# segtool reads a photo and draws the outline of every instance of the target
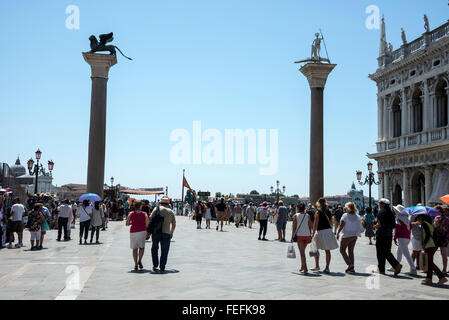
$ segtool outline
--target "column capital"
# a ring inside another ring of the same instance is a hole
[[[86,52],[82,52],[83,56],[85,60],[91,67],[91,72],[92,70],[91,77],[94,78],[101,78],[108,79],[108,75],[110,67],[111,67],[117,63],[117,59],[115,55],[99,54],[95,54]]]
[[[327,80],[328,76],[334,68],[335,68],[336,64],[316,63],[307,63],[299,69],[303,75],[307,78],[310,88],[324,88]]]

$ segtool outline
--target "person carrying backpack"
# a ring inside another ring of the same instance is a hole
[[[170,199],[167,197],[163,197],[160,202],[160,203],[153,211],[150,218],[150,224],[148,228],[148,231],[152,238],[152,248],[151,248],[153,267],[153,271],[158,271],[158,266],[161,272],[165,272],[165,269],[169,252],[171,239],[173,236],[176,225],[175,215],[170,207]],[[158,256],[159,246],[159,242],[161,245],[161,252],[160,261]]]
[[[444,241],[444,237],[440,237],[438,233],[432,224],[431,218],[427,215],[421,214],[416,219],[418,224],[422,225],[422,242],[423,248],[427,256],[427,264],[428,266],[426,279],[422,280],[422,284],[432,284],[432,276],[434,271],[438,275],[439,281],[436,285],[441,285],[447,282],[447,279],[438,267],[434,264],[433,259],[435,253]]]

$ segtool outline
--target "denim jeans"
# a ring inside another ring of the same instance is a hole
[[[153,265],[156,269],[159,265],[158,251],[159,249],[159,242],[161,245],[160,268],[159,269],[164,270],[167,262],[168,252],[169,252],[171,237],[170,239],[170,234],[163,233],[161,234],[152,234],[152,246],[151,250]]]

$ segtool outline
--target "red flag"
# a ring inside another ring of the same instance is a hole
[[[195,191],[193,190],[192,189],[188,183],[185,177],[183,179],[183,187],[187,187],[192,193],[195,197]]]

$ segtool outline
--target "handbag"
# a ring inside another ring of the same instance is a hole
[[[428,266],[427,261],[428,263],[428,254],[423,251],[421,251],[419,255],[419,269],[425,271],[427,271]]]
[[[287,258],[294,259],[296,258],[296,255],[295,250],[293,244],[290,244],[288,247],[287,254]]]
[[[309,252],[309,256],[312,257],[318,257],[320,256],[319,251],[317,247],[315,238],[313,238],[310,246]]]
[[[305,218],[305,215],[301,221],[300,225],[297,227],[293,238],[293,242],[297,242],[297,235],[296,235],[302,224]]]

